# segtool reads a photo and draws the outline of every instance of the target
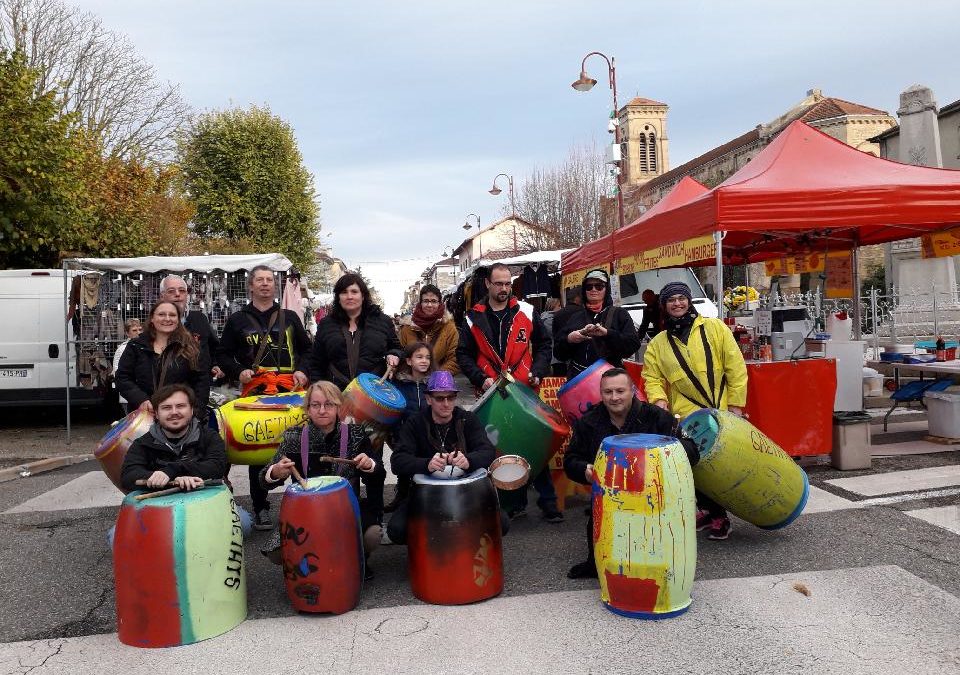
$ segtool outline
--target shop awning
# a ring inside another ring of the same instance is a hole
[[[292,267],[291,261],[283,255],[276,253],[264,254],[232,255],[173,256],[149,256],[126,258],[78,258],[65,261],[66,267],[74,269],[85,269],[116,272],[126,274],[137,272],[144,273],[171,272],[210,272],[214,271],[233,272],[244,270],[249,270],[258,265],[265,265],[274,271],[285,272]]]

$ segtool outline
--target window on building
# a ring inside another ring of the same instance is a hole
[[[640,173],[645,173],[649,172],[647,142],[647,138],[645,134],[640,134],[638,138],[638,156],[639,158],[638,165]]]
[[[648,163],[650,167],[650,173],[658,173],[658,162],[656,146],[656,140],[654,132],[651,131],[648,135],[648,141],[647,145],[649,158],[648,159]]]

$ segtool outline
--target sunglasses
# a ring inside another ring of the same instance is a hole
[[[587,290],[602,290],[606,288],[606,284],[602,283],[590,283],[592,284],[587,284],[583,287]]]
[[[439,402],[449,402],[453,401],[457,398],[457,394],[444,395],[434,394],[430,394],[431,398]]]

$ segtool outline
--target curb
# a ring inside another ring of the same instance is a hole
[[[23,478],[91,460],[94,459],[94,455],[90,454],[68,456],[43,459],[30,462],[16,466],[0,469],[0,483],[5,482],[19,478]]]

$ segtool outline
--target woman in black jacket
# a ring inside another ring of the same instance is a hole
[[[201,356],[198,343],[184,327],[179,309],[173,302],[161,301],[152,306],[143,334],[129,342],[121,357],[116,374],[116,383],[120,395],[127,399],[130,410],[140,407],[153,411],[150,398],[155,391],[164,385],[175,384],[185,384],[193,390],[198,404],[194,409],[195,416],[202,419],[209,396],[210,380],[209,376],[210,366]]]
[[[382,375],[388,366],[395,367],[399,362],[401,347],[393,322],[371,300],[370,291],[361,276],[349,273],[342,276],[333,287],[335,297],[330,314],[320,321],[310,357],[310,381],[330,380],[343,390],[359,374],[364,372]]]

